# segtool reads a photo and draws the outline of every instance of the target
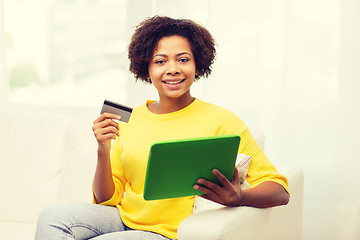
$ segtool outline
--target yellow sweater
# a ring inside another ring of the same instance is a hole
[[[149,111],[146,105],[152,102],[150,101],[134,109],[128,124],[120,122],[120,136],[113,142],[111,153],[111,160],[113,177],[115,184],[115,192],[111,199],[99,204],[118,207],[124,224],[133,229],[156,232],[172,239],[177,239],[177,230],[179,223],[191,214],[194,202],[194,197],[188,197],[150,201],[143,200],[143,190],[148,156],[151,144],[156,141],[170,140],[228,134],[239,134],[241,138],[239,152],[253,157],[247,178],[252,188],[266,180],[274,181],[280,184],[288,191],[287,180],[284,176],[280,175],[266,157],[249,132],[248,128],[236,115],[225,109],[196,99],[195,101],[185,108],[169,114],[155,114]]]

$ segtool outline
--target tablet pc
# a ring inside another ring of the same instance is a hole
[[[153,200],[188,196],[199,195],[204,194],[192,187],[200,177],[218,184],[220,184],[219,180],[213,175],[212,170],[216,167],[230,182],[233,176],[240,139],[239,135],[234,134],[232,135],[223,135],[207,137],[186,139],[169,141],[157,142],[152,144],[149,155],[143,195],[145,200]]]

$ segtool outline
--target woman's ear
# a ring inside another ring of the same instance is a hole
[[[195,79],[199,79],[200,78],[198,74],[199,73],[198,70],[196,70],[195,75]]]
[[[146,75],[146,80],[148,83],[152,83],[151,79],[149,75]]]

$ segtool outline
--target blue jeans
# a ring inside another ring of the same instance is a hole
[[[115,207],[111,207],[87,203],[62,203],[49,206],[43,209],[39,216],[35,237],[36,240],[80,239],[105,240],[159,240],[168,240],[168,238],[156,233],[131,229],[124,225],[121,219],[118,209]]]

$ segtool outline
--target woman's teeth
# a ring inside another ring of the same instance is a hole
[[[166,84],[175,85],[180,83],[184,80],[181,80],[177,81],[165,81]]]

